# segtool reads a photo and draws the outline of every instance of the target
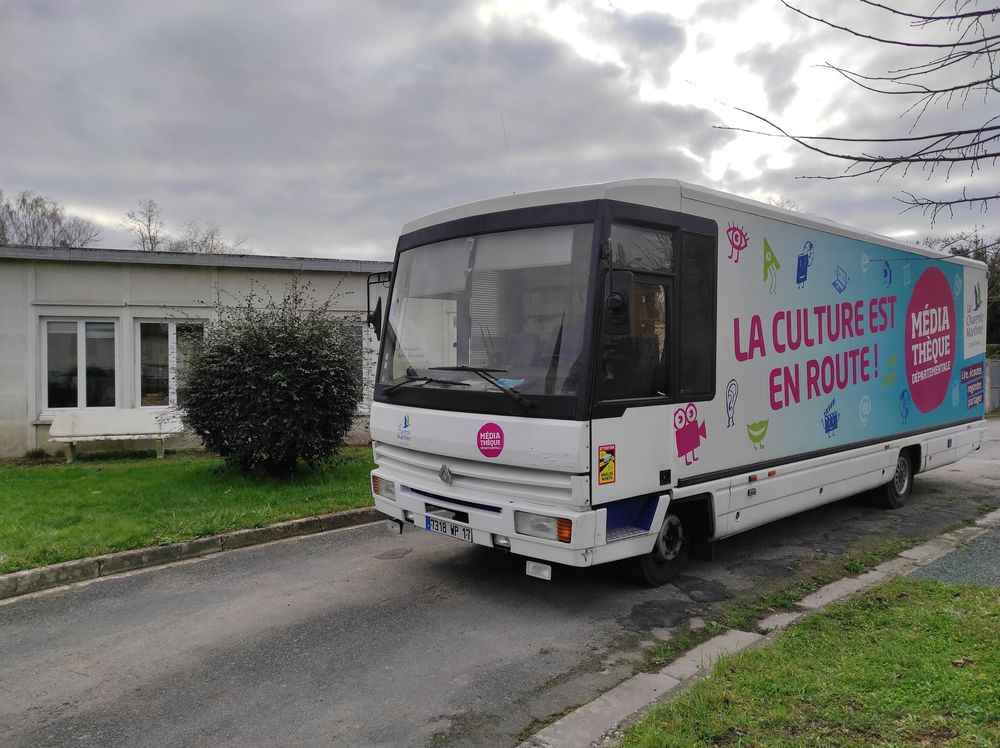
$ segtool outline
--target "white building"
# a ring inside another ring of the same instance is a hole
[[[365,261],[247,255],[219,255],[92,249],[20,247],[0,247],[0,457],[20,456],[32,448],[58,449],[48,441],[49,426],[57,412],[68,409],[167,408],[177,403],[177,366],[183,366],[183,339],[200,334],[202,323],[212,317],[215,297],[240,299],[254,287],[279,299],[295,274],[310,285],[317,300],[336,295],[335,309],[359,317],[366,309],[367,274],[391,269],[389,263]],[[359,344],[366,348],[365,392],[370,394],[376,341],[368,328],[360,324]],[[358,407],[360,416],[367,414],[367,402]]]

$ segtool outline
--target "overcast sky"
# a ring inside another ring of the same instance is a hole
[[[157,200],[171,232],[180,234],[188,220],[216,221],[228,236],[243,235],[256,253],[389,260],[402,223],[426,213],[478,198],[530,190],[637,177],[674,177],[760,199],[780,196],[797,201],[803,211],[909,240],[981,225],[994,232],[997,215],[963,210],[933,226],[919,212],[900,213],[900,189],[939,195],[958,193],[966,183],[993,190],[1000,179],[996,166],[969,182],[967,171],[952,173],[951,182],[868,178],[835,182],[795,179],[803,175],[839,174],[844,164],[811,155],[778,139],[722,131],[714,126],[756,127],[737,107],[757,111],[796,132],[887,136],[908,130],[904,101],[863,93],[820,65],[826,61],[875,73],[916,60],[796,16],[775,0],[705,0],[697,2],[474,0],[300,0],[284,3],[256,0],[177,0],[143,3],[126,0],[0,0],[0,189],[9,193],[27,189],[55,199],[102,226],[104,247],[129,247],[130,239],[117,224],[144,197]],[[917,35],[882,11],[844,0],[802,0],[800,8],[898,39]],[[918,130],[984,122],[985,104],[972,101],[927,113]],[[907,9],[936,2],[906,1]]]

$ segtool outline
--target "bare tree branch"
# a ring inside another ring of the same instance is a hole
[[[875,74],[854,71],[828,62],[826,66],[862,90],[882,96],[903,96],[915,99],[902,113],[915,115],[908,133],[890,137],[846,137],[831,135],[794,135],[766,116],[741,109],[737,110],[767,125],[766,131],[724,126],[719,129],[782,137],[814,153],[848,163],[841,175],[814,175],[802,178],[834,180],[873,176],[878,179],[895,169],[905,178],[915,168],[928,180],[935,178],[948,182],[955,167],[968,168],[969,177],[976,177],[986,165],[996,165],[1000,156],[1000,116],[990,116],[981,126],[921,134],[913,132],[931,106],[965,107],[971,95],[981,92],[985,103],[1000,90],[1000,34],[995,33],[1000,7],[971,10],[970,0],[952,0],[954,13],[940,12],[944,1],[930,14],[917,13],[873,0],[857,0],[861,4],[910,20],[910,26],[922,30],[936,25],[952,37],[947,42],[903,40],[871,34],[808,13],[785,0],[780,2],[796,14],[861,39],[915,51],[938,50],[931,59]],[[905,198],[897,198],[909,210],[918,209],[934,221],[944,210],[952,215],[956,206],[986,210],[1000,199],[1000,193],[985,192],[971,198],[963,188],[961,197],[928,198],[904,191]],[[942,82],[938,75],[945,71],[965,78]]]
[[[802,16],[830,27],[845,32],[854,36],[885,44],[907,47],[920,48],[929,48],[952,49],[959,46],[976,45],[1000,39],[1000,35],[985,37],[979,40],[966,41],[962,40],[946,43],[920,43],[889,39],[865,34],[845,26],[841,26],[820,17],[811,15],[800,9],[791,5],[785,0],[780,0],[787,8]],[[997,11],[993,10],[990,15],[996,15]]]
[[[995,10],[978,11],[969,13],[960,13],[944,16],[931,16],[904,12],[886,5],[868,0],[859,0],[861,3],[882,9],[896,15],[916,19],[921,26],[926,22],[945,20],[949,21],[988,16],[997,14]]]
[[[964,205],[971,208],[979,203],[981,212],[986,212],[991,201],[1000,200],[1000,192],[989,195],[984,195],[969,197],[963,187],[961,198],[946,200],[937,199],[933,200],[919,197],[909,192],[904,192],[908,199],[893,198],[907,207],[902,212],[918,209],[925,215],[930,215],[932,227],[941,212],[946,211],[953,217],[955,207]]]

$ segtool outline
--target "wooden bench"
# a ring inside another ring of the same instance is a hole
[[[145,408],[128,409],[83,409],[57,413],[50,427],[49,441],[68,443],[67,462],[72,462],[77,457],[77,446],[79,442],[132,440],[155,440],[157,444],[157,458],[164,458],[164,439],[184,434],[184,428],[177,411]]]

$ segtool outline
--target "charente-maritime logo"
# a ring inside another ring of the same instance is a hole
[[[977,337],[984,334],[986,318],[985,311],[981,311],[983,306],[982,290],[978,281],[974,287],[972,302],[966,305],[967,309],[965,321],[966,325],[965,334],[966,338]]]
[[[411,439],[411,428],[412,422],[409,414],[404,414],[404,416],[397,428],[396,432],[397,440],[401,442],[409,442]]]

